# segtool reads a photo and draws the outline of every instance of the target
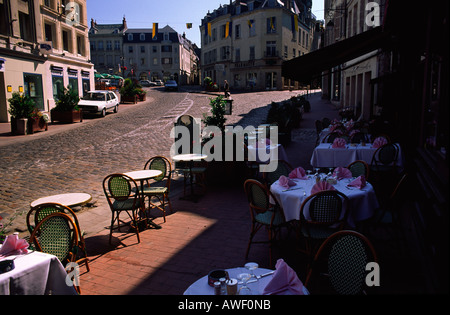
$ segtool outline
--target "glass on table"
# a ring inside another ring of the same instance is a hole
[[[252,295],[252,291],[251,290],[247,285],[248,282],[251,278],[251,274],[249,273],[240,273],[238,276],[238,280],[242,281],[242,285],[239,290],[238,293],[240,295]]]
[[[249,272],[251,276],[251,278],[255,278],[256,280],[256,276],[254,274],[254,270],[255,270],[260,266],[257,263],[253,262],[248,262],[250,263],[246,263],[245,266],[246,269],[250,271]]]

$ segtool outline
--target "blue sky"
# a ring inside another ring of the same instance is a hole
[[[125,15],[129,28],[152,28],[152,23],[159,23],[159,27],[163,27],[169,25],[181,34],[185,32],[188,39],[195,43],[200,47],[201,43],[199,25],[207,12],[218,8],[222,4],[227,4],[230,0],[165,0],[161,1],[153,0],[87,0],[87,5],[88,25],[90,26],[91,17],[100,24],[111,24],[120,23]],[[324,0],[313,0],[313,4],[312,13],[319,19],[323,19],[323,8]],[[186,29],[186,23],[193,23],[192,29]]]

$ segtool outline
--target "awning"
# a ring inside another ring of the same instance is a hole
[[[380,26],[370,30],[312,52],[285,62],[282,65],[282,76],[286,78],[305,83],[310,83],[313,78],[318,76],[325,71],[377,49],[385,47],[389,41],[388,33],[382,31],[382,27]]]

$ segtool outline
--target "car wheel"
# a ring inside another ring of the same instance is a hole
[[[118,111],[119,104],[118,106],[117,104],[114,108],[114,113],[117,113]]]
[[[101,116],[104,117],[106,116],[106,108],[103,108],[102,113],[101,111]]]

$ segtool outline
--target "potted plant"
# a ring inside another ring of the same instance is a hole
[[[21,94],[18,92],[13,92],[12,97],[7,101],[10,103],[10,107],[8,111],[11,116],[11,130],[12,134],[20,134],[24,135],[27,134],[27,128],[28,120],[31,116],[33,111],[35,108],[35,104],[33,100],[29,96]]]
[[[78,103],[80,99],[77,92],[69,87],[64,89],[62,93],[58,96],[58,100],[56,102],[56,106],[51,111],[51,122],[58,121],[62,123],[67,123],[82,122],[82,111],[78,108]]]
[[[142,89],[142,88],[138,82],[129,78],[126,78],[123,86],[120,90],[121,99],[121,103],[128,102],[130,102],[136,104],[138,100],[145,100],[145,96],[146,94]]]
[[[27,127],[29,132],[27,133],[32,134],[37,131],[47,131],[48,129],[48,118],[47,114],[42,113],[38,108],[35,108],[31,114],[30,119],[29,117]]]

